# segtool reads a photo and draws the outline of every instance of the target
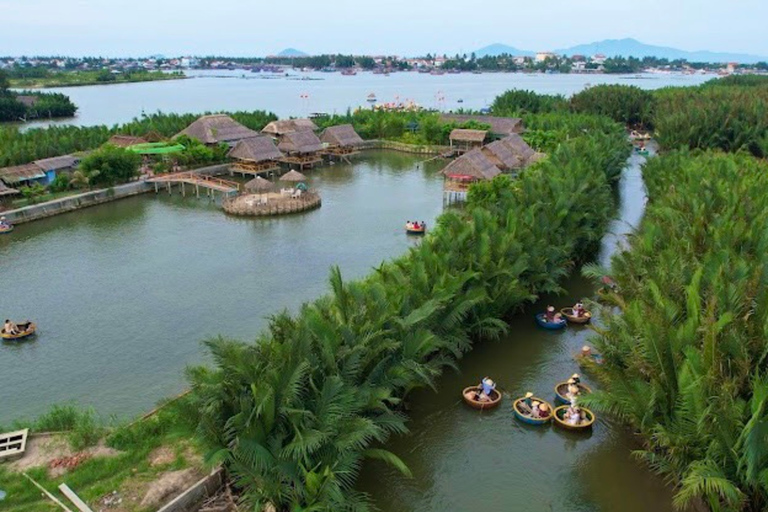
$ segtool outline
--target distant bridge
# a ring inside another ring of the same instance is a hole
[[[216,191],[220,192],[225,195],[234,195],[239,191],[240,183],[203,174],[199,174],[193,171],[186,171],[169,174],[159,175],[148,179],[147,182],[155,184],[155,193],[159,192],[159,185],[165,183],[170,194],[172,184],[177,184],[181,185],[182,195],[186,195],[186,190],[185,185],[190,185],[195,187],[195,193],[198,198],[200,197],[200,188],[205,189],[208,196]]]

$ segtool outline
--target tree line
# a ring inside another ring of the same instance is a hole
[[[59,93],[46,93],[27,91],[20,93],[33,98],[33,102],[30,106],[18,100],[19,93],[10,90],[10,82],[6,73],[0,69],[0,122],[13,121],[23,121],[36,118],[48,118],[73,117],[77,108],[66,95]]]

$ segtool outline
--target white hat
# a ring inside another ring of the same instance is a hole
[[[533,393],[532,392],[528,392],[525,394],[525,398],[529,398],[533,397]]]
[[[541,405],[541,402],[537,401],[533,401],[532,405],[533,407],[537,407]]]
[[[571,379],[576,379],[580,378],[579,374],[576,373],[572,375]]]

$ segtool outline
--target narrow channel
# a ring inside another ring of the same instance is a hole
[[[370,493],[376,506],[383,512],[503,511],[508,510],[582,512],[625,512],[672,512],[672,493],[662,480],[632,459],[631,450],[638,447],[626,430],[601,417],[590,434],[568,433],[551,426],[535,427],[516,422],[511,407],[512,399],[530,391],[552,402],[555,384],[580,371],[573,357],[587,341],[591,332],[587,328],[570,326],[564,331],[545,331],[535,325],[532,315],[550,303],[560,307],[571,305],[583,297],[592,297],[595,291],[591,283],[575,275],[563,285],[568,293],[562,296],[546,297],[511,320],[509,335],[497,342],[481,342],[459,362],[461,373],[447,371],[438,382],[439,393],[422,389],[410,397],[410,434],[389,441],[386,447],[402,458],[414,474],[411,480],[379,462],[366,463],[359,485],[360,490]],[[646,196],[641,171],[643,158],[632,155],[618,185],[618,213],[602,242],[598,261],[607,265],[610,259],[642,217]],[[497,410],[481,412],[466,407],[459,394],[464,387],[477,382],[485,375],[491,375],[504,392],[505,400]],[[588,385],[591,379],[587,373],[581,376]]]

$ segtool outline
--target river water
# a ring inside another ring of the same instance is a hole
[[[397,73],[386,76],[366,72],[353,76],[343,76],[338,73],[301,73],[293,71],[289,77],[239,71],[189,71],[190,79],[167,81],[48,89],[69,95],[78,107],[77,117],[57,121],[53,123],[85,125],[122,123],[146,113],[160,111],[171,113],[247,110],[261,109],[271,111],[281,117],[306,116],[313,112],[343,113],[349,108],[369,105],[366,101],[368,94],[375,93],[379,103],[412,100],[423,107],[451,110],[460,108],[479,109],[491,104],[496,96],[511,88],[529,89],[541,93],[570,95],[580,91],[590,84],[617,83],[634,85],[648,89],[674,85],[698,85],[716,75],[652,74],[632,75],[596,75],[504,73],[428,75],[413,72]],[[42,122],[24,126],[43,126],[50,123]]]
[[[656,477],[631,458],[630,451],[638,447],[625,431],[604,418],[599,418],[591,433],[569,433],[550,426],[536,428],[515,420],[511,406],[512,400],[529,391],[553,403],[555,384],[580,371],[574,357],[590,336],[589,328],[569,326],[561,332],[544,331],[534,324],[533,315],[550,303],[563,308],[595,293],[591,283],[576,275],[563,284],[568,293],[555,297],[544,297],[528,310],[510,319],[510,334],[500,341],[480,343],[460,361],[460,373],[448,371],[438,382],[439,393],[422,389],[409,399],[410,434],[388,441],[386,448],[400,456],[413,472],[414,478],[409,480],[380,462],[370,462],[365,465],[359,488],[371,495],[382,512],[438,512],[523,510],[527,512],[575,511],[672,512],[671,491]],[[641,157],[633,156],[624,172],[618,188],[619,206],[617,218],[610,226],[597,259],[606,264],[629,230],[640,221],[644,209],[645,193],[640,171]],[[461,389],[477,382],[485,375],[492,375],[506,398],[496,410],[481,412],[468,408],[462,401]],[[585,382],[590,384],[589,375],[581,375]]]

